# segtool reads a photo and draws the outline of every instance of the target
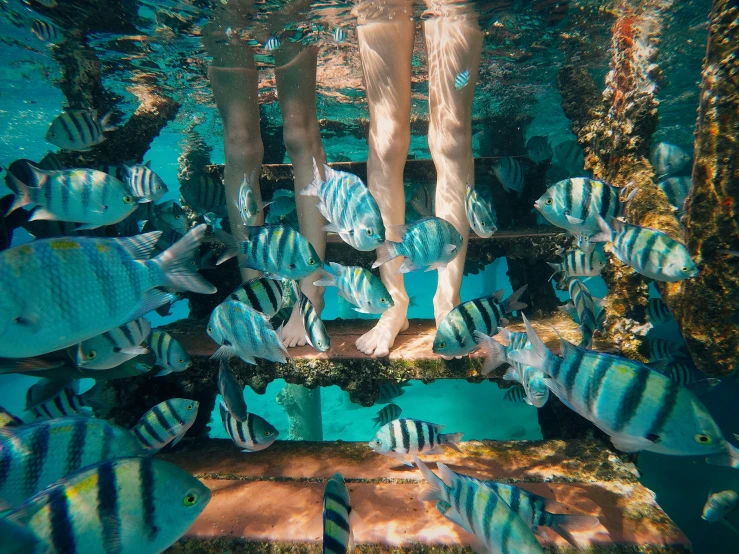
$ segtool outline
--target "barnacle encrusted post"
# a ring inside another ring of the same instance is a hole
[[[739,358],[739,258],[728,256],[722,249],[739,250],[739,127],[739,4],[734,0],[714,0],[710,17],[707,53],[701,84],[692,178],[693,189],[686,205],[684,222],[687,229],[689,251],[699,265],[700,273],[696,278],[666,288],[668,303],[683,330],[688,347],[697,366],[708,375],[725,375],[736,369]]]
[[[654,172],[648,160],[651,139],[656,127],[658,118],[655,77],[659,71],[656,63],[658,38],[661,32],[663,12],[672,2],[659,0],[635,6],[633,2],[622,1],[618,7],[618,17],[613,27],[611,69],[606,78],[601,107],[590,109],[591,121],[582,125],[584,104],[574,111],[572,103],[563,105],[579,126],[578,139],[585,149],[585,164],[595,177],[622,188],[625,196],[638,187],[639,191],[630,205],[628,218],[631,223],[661,230],[677,240],[683,239],[679,224],[666,197],[653,182]],[[645,359],[637,350],[646,331],[647,282],[631,268],[609,255],[609,265],[602,274],[609,290],[604,331],[612,336],[623,354],[636,359]],[[567,82],[577,83],[583,80],[575,71],[560,76],[560,86]]]
[[[277,395],[276,400],[284,409],[289,421],[289,436],[291,440],[319,441],[323,440],[321,404],[321,393],[320,388],[309,389],[301,385],[286,383],[284,388]]]

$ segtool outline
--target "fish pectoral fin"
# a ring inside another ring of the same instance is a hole
[[[133,356],[150,353],[148,348],[141,346],[132,347],[120,349],[120,353]]]
[[[75,228],[75,231],[86,230],[92,230],[101,227],[101,225],[99,224],[82,224]]]
[[[370,314],[371,312],[362,308],[354,307],[352,309],[357,312],[360,313],[366,314]]]
[[[227,360],[237,355],[236,351],[233,345],[228,344],[224,344],[219,347],[211,357],[212,360]]]
[[[432,449],[425,453],[431,455],[442,454],[445,452],[443,446],[441,445],[437,445]]]
[[[444,250],[447,255],[451,254],[456,250],[457,246],[453,244],[447,244],[444,248]]]
[[[327,232],[337,233],[337,234],[341,233],[341,231],[338,227],[338,226],[332,223],[329,223],[323,227],[323,230]]]
[[[36,314],[25,313],[15,319],[15,323],[19,325],[23,326],[31,330],[31,332],[35,334],[39,332],[41,327],[41,318]]]
[[[163,368],[158,372],[154,374],[153,373],[153,377],[162,377],[172,373],[172,369],[168,368]]]
[[[622,435],[614,435],[610,437],[614,447],[621,451],[629,453],[638,452],[653,444],[653,442],[647,438]]]
[[[400,274],[401,273],[406,273],[414,271],[418,269],[418,267],[412,262],[410,258],[405,258],[399,269]]]
[[[582,224],[584,220],[579,218],[576,218],[568,214],[565,215],[565,216],[569,224],[574,225],[580,225]]]
[[[182,439],[184,437],[185,433],[182,433],[175,437],[175,438],[170,444],[170,448],[172,448],[178,444]]]

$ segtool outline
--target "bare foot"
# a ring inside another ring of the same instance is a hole
[[[307,343],[305,330],[299,305],[297,301],[293,308],[290,318],[283,326],[280,333],[280,338],[284,346],[289,348],[303,346]],[[324,291],[323,287],[315,287],[314,285],[306,283],[303,292],[311,301],[318,315],[320,316],[324,307]]]
[[[455,295],[451,295],[444,291],[439,287],[433,298],[434,314],[437,327],[450,311],[460,303],[459,292]]]
[[[393,346],[398,333],[408,328],[409,324],[407,318],[408,297],[404,301],[399,303],[397,299],[394,299],[395,305],[383,313],[374,328],[357,339],[356,344],[357,348],[365,354],[377,357],[382,357],[387,356]]]

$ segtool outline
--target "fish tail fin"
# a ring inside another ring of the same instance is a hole
[[[6,216],[19,208],[27,205],[32,202],[31,195],[31,188],[23,182],[18,179],[13,173],[6,169],[7,176],[10,180],[12,184],[12,188],[7,186],[3,187],[3,190],[0,190],[0,197],[6,196],[13,193],[15,197],[14,201],[6,213]],[[2,192],[7,189],[7,193]]]
[[[591,236],[590,241],[594,243],[595,242],[611,242],[613,235],[613,231],[611,227],[600,215],[601,214],[596,214],[596,218],[600,231]]]
[[[485,357],[481,371],[481,375],[486,375],[496,368],[506,362],[505,353],[502,345],[487,335],[479,331],[474,331],[474,337],[484,353]]]
[[[162,273],[163,281],[162,285],[181,291],[190,291],[205,294],[211,294],[216,292],[217,288],[200,276],[196,271],[192,271],[192,257],[199,247],[205,235],[207,227],[204,223],[193,228],[182,238],[161,254],[151,261],[156,264]]]
[[[551,362],[555,357],[542,341],[531,325],[528,319],[523,314],[523,320],[525,324],[528,338],[533,348],[529,349],[514,350],[508,353],[508,358],[513,361],[519,362],[525,365],[534,367],[543,371],[549,376]]]
[[[418,457],[414,456],[413,459],[414,464],[416,465],[427,482],[428,487],[424,490],[420,496],[420,500],[433,501],[446,500],[445,485],[441,478],[432,472]]]
[[[554,271],[554,272],[550,277],[548,281],[549,282],[558,274],[562,271],[561,264],[559,264],[551,262],[547,262],[547,263]]]
[[[232,258],[238,254],[239,245],[239,241],[234,237],[221,229],[215,229],[214,231],[217,238],[219,240],[223,243],[225,247],[224,251],[215,264],[219,265]]]
[[[300,191],[300,194],[306,196],[314,196],[318,197],[320,189],[324,181],[321,177],[317,161],[314,157],[313,159],[313,181]]]
[[[517,301],[527,289],[528,285],[524,285],[517,290],[506,299],[502,302],[501,309],[503,313],[509,313],[526,308],[528,305],[525,303]]]
[[[552,514],[550,527],[573,546],[579,549],[579,545],[571,533],[573,531],[585,531],[597,526],[600,523],[598,517],[587,515]]]
[[[377,260],[373,263],[372,268],[378,267],[392,260],[400,255],[397,250],[397,243],[386,241],[376,249]]]
[[[438,439],[439,437],[440,444],[450,447],[455,450],[461,453],[462,452],[457,443],[463,438],[463,433],[451,433],[447,434],[439,434]]]
[[[118,128],[117,126],[110,124],[110,120],[112,115],[112,111],[108,111],[103,117],[100,122],[103,132],[109,132],[117,130]]]

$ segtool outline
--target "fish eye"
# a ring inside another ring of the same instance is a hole
[[[694,439],[698,444],[708,445],[713,443],[713,439],[709,436],[704,434],[698,434],[694,435]]]
[[[365,231],[368,236],[372,236],[373,232],[374,231],[370,228],[366,228],[366,230]]]
[[[186,408],[189,412],[190,411],[193,409],[193,405],[192,404],[188,404]]]
[[[91,351],[87,353],[87,358],[91,360],[95,358],[96,357],[96,353],[95,351]]]
[[[180,358],[178,360],[179,363],[184,363],[184,359]]]
[[[553,204],[553,200],[552,198],[548,198],[545,202],[547,205],[551,205]]]
[[[380,298],[380,302],[383,303],[387,302],[386,301],[386,298],[382,297],[384,298]]]
[[[182,217],[180,215],[176,215],[175,218],[177,220],[178,220]]]
[[[690,269],[688,266],[683,266],[682,268],[682,272],[687,273],[691,270]]]
[[[49,131],[48,135],[50,138],[54,138],[56,135],[57,134],[51,131]]]
[[[128,196],[124,196],[123,201],[125,204],[129,204],[131,203],[133,199],[132,197],[127,195]]]
[[[268,430],[264,432],[264,436],[267,437],[271,436],[272,432]]]
[[[315,264],[315,260],[311,257],[312,258],[309,258],[307,262],[309,265],[313,265]]]
[[[443,349],[444,348],[446,347],[446,343],[443,341],[441,341],[438,345],[438,347]]]
[[[212,327],[208,327],[207,330],[208,333],[212,333],[213,332],[213,328]]]
[[[183,502],[185,506],[192,506],[196,503],[198,498],[197,494],[193,493],[188,493],[184,498]]]

